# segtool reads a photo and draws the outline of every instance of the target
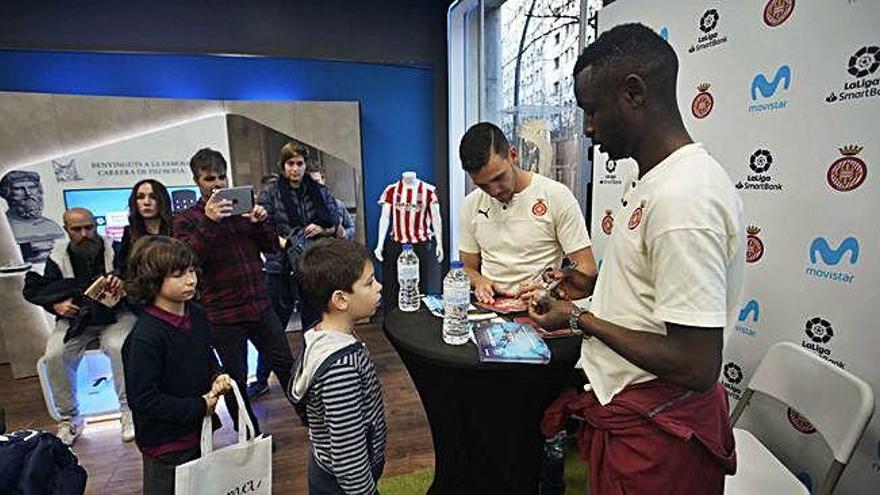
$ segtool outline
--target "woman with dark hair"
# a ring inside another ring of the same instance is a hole
[[[291,141],[280,149],[278,161],[278,179],[265,184],[256,202],[267,210],[268,221],[275,226],[281,250],[275,253],[267,253],[264,268],[267,286],[274,309],[285,329],[293,311],[293,305],[298,286],[294,277],[299,258],[309,244],[320,237],[330,237],[336,235],[338,214],[335,200],[326,187],[315,181],[306,173],[309,156],[308,147]],[[268,392],[269,367],[262,356],[258,363],[257,380],[248,387],[248,394],[251,399]],[[321,313],[310,308],[303,302],[300,308],[300,315],[303,330],[307,330],[320,319]]]
[[[138,239],[148,235],[160,235],[171,236],[172,223],[171,198],[165,186],[160,182],[154,179],[145,179],[136,183],[133,188],[128,200],[129,214],[129,224],[124,230],[122,240],[115,246],[114,268],[118,274],[123,275],[126,267],[131,248]]]

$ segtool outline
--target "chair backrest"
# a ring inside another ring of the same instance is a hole
[[[748,389],[769,395],[787,404],[809,420],[822,435],[832,450],[835,460],[843,464],[847,463],[874,411],[874,400],[872,388],[861,379],[791,342],[781,342],[771,346],[749,382]]]

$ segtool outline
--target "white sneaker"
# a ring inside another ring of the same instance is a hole
[[[126,409],[122,411],[120,418],[121,426],[121,437],[123,442],[132,442],[135,438],[135,429],[131,410]]]
[[[75,417],[68,420],[61,421],[58,428],[57,435],[64,444],[68,446],[72,446],[77,438],[79,437],[82,432],[84,422],[81,417]]]

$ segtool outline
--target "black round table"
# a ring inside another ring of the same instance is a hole
[[[384,331],[402,359],[419,393],[431,428],[435,453],[435,475],[429,494],[479,495],[502,494],[538,494],[544,441],[539,428],[544,410],[557,396],[571,374],[579,355],[581,338],[577,336],[545,340],[552,352],[550,365],[495,363],[479,363],[476,345],[469,343],[456,347],[442,342],[442,320],[430,314],[423,306],[417,312],[405,313],[396,308],[385,317]]]

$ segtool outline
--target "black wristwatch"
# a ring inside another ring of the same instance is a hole
[[[581,334],[585,340],[591,338],[591,336],[585,332],[581,330],[578,323],[579,317],[583,314],[589,311],[576,305],[573,305],[572,309],[569,316],[569,326],[574,334]]]

